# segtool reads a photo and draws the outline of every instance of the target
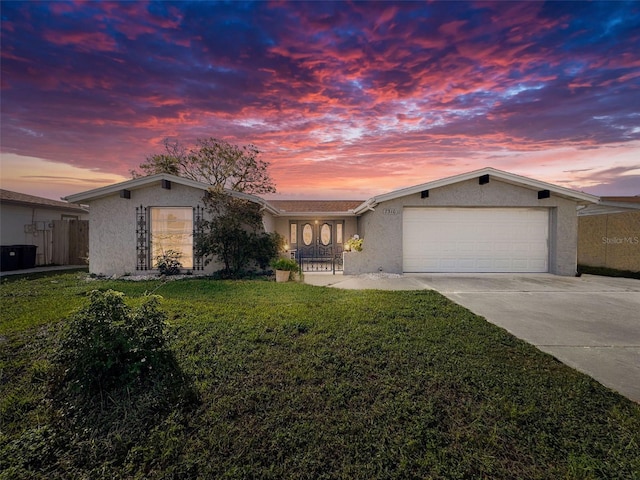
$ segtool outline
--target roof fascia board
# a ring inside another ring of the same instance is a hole
[[[74,203],[100,198],[110,195],[115,194],[124,189],[133,190],[164,180],[202,190],[203,192],[209,190],[211,185],[165,173],[158,174],[137,178],[111,185],[64,197],[64,200]],[[237,198],[248,200],[261,205],[268,211],[275,215],[280,212],[261,198],[254,195],[225,189],[225,192]]]
[[[357,215],[354,211],[350,211],[344,212],[345,211],[329,212],[325,211],[313,212],[306,212],[284,211],[279,211],[278,216],[281,217],[309,218],[312,217],[320,218],[329,217],[353,217]]]
[[[374,211],[374,206],[378,204],[376,202],[374,205],[374,198],[377,198],[375,197],[372,198],[364,202],[353,210],[356,215],[358,215],[368,210]]]
[[[39,209],[49,209],[63,211],[68,211],[76,213],[88,213],[88,209],[82,207],[77,205],[71,205],[67,206],[61,205],[50,205],[42,203],[31,202],[11,199],[3,199],[0,204],[7,204],[23,206],[25,207]]]
[[[622,206],[620,207],[608,205],[590,205],[578,211],[578,216],[592,216],[609,214],[626,213],[633,213],[638,211],[638,208],[631,208]]]
[[[281,212],[265,200],[255,195],[243,192],[239,192],[227,189],[224,189],[225,193],[226,193],[236,198],[247,200],[261,205],[264,210],[266,210],[273,215],[276,216]],[[206,191],[210,185],[206,185]]]
[[[414,186],[401,189],[377,196],[371,198],[356,208],[354,211],[359,214],[368,209],[371,209],[380,203],[416,193],[470,180],[486,174],[492,176],[505,182],[538,190],[548,190],[558,195],[570,198],[581,202],[592,203],[599,203],[599,197],[540,181],[502,171],[490,167],[486,167],[482,169]]]
[[[606,207],[619,208],[629,210],[640,210],[640,204],[633,203],[629,202],[616,202],[604,201],[600,201],[598,205],[601,206]]]
[[[558,195],[588,203],[597,203],[600,201],[600,197],[560,186],[510,173],[499,170],[489,168],[487,174],[488,173],[504,180],[509,183],[531,187],[532,189],[547,190]]]
[[[165,180],[205,190],[207,186],[206,184],[164,173],[136,178],[107,186],[63,197],[64,200],[74,203],[101,198],[118,192],[123,189],[133,190],[155,182]]]

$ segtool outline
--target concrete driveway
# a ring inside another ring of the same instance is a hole
[[[306,276],[307,283],[354,289],[372,288],[398,290],[433,289],[522,339],[633,400],[640,403],[640,280],[584,275],[578,278],[541,274],[519,275],[507,274],[407,274],[406,275],[320,276]]]

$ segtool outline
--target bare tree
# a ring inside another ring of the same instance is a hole
[[[239,146],[212,137],[207,139],[198,139],[194,148],[188,149],[178,142],[164,141],[165,153],[151,155],[139,167],[142,172],[132,171],[133,177],[162,173],[168,173],[209,184],[218,189],[224,188],[236,191],[254,194],[270,193],[275,192],[275,185],[268,172],[269,163],[259,158],[261,152],[253,145]]]

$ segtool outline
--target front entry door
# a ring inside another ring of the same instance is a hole
[[[298,248],[301,255],[306,258],[324,258],[333,256],[334,232],[334,222],[328,221],[303,221],[298,224],[299,239],[298,240]]]
[[[297,250],[296,257],[306,271],[315,271],[332,270],[341,269],[341,263],[343,224],[341,221],[326,220],[303,220],[291,225],[296,229],[297,244],[296,247]],[[337,261],[340,265],[335,265]]]

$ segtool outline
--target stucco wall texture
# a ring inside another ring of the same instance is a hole
[[[585,216],[579,217],[578,244],[578,263],[582,265],[640,272],[640,211],[631,212]]]
[[[137,261],[136,254],[136,207],[194,207],[198,205],[203,206],[202,200],[204,191],[172,182],[172,189],[164,189],[157,183],[142,188],[131,190],[131,199],[120,198],[117,194],[90,201],[90,226],[89,241],[90,261],[89,272],[108,276],[143,273],[136,270]],[[205,272],[210,273],[221,268],[216,264],[212,263],[205,267]]]
[[[477,178],[429,190],[429,197],[421,198],[420,192],[380,203],[373,210],[362,214],[358,221],[358,232],[363,239],[363,252],[345,255],[345,274],[358,274],[379,271],[391,273],[403,273],[402,233],[403,207],[533,207],[548,208],[550,212],[549,239],[549,272],[560,275],[572,276],[576,274],[577,266],[577,219],[576,202],[551,194],[550,198],[538,200],[536,190],[510,184],[491,177],[489,184],[480,185]],[[370,238],[376,241],[366,241]]]

